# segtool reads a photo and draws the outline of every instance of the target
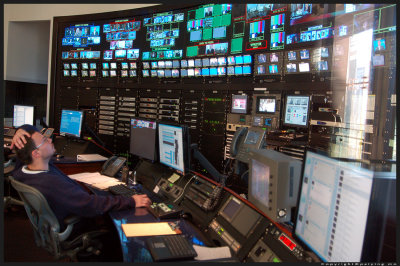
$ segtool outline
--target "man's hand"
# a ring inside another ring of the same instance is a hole
[[[148,197],[148,196],[144,194],[142,195],[133,195],[132,197],[135,201],[135,207],[149,207],[151,205],[151,201]]]
[[[16,146],[18,149],[22,149],[27,142],[24,136],[31,137],[31,135],[23,129],[18,129],[14,135],[12,141],[12,143],[10,149],[12,149]]]

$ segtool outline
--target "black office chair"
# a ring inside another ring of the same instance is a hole
[[[10,176],[9,178],[12,186],[16,189],[22,200],[27,214],[31,222],[33,228],[35,241],[38,246],[44,248],[53,255],[56,260],[64,258],[68,258],[77,262],[79,257],[87,257],[92,254],[96,255],[100,255],[101,242],[95,239],[95,238],[108,232],[107,230],[98,230],[84,233],[72,240],[67,240],[71,233],[74,225],[81,219],[76,216],[71,216],[64,220],[67,227],[63,232],[60,232],[60,225],[43,194],[36,189],[28,185],[21,183]]]
[[[22,201],[12,196],[12,194],[10,182],[9,177],[14,169],[16,164],[15,158],[12,154],[11,150],[7,148],[4,148],[4,160],[5,158],[4,165],[4,189],[4,209],[7,209],[13,205],[23,206],[24,205]]]

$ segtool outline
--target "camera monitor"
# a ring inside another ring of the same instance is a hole
[[[232,102],[231,113],[247,114],[247,106],[248,100],[247,95],[232,95]]]
[[[288,95],[286,98],[286,103],[284,115],[284,125],[288,126],[303,127],[308,127],[308,121],[310,97],[303,95]]]
[[[138,156],[145,159],[152,160],[152,161],[156,160],[156,150],[157,142],[156,144],[157,123],[154,121],[135,118],[131,118],[130,123],[130,148],[129,152],[134,155]]]
[[[276,109],[276,97],[274,96],[257,96],[256,101],[256,113],[275,113]]]
[[[69,136],[77,138],[81,138],[84,111],[71,110],[63,109],[62,110],[60,125],[60,135],[65,136]]]
[[[34,125],[34,106],[14,105],[13,116],[13,126],[15,127],[19,127],[25,124]]]

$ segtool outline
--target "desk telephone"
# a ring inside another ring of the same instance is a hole
[[[244,127],[240,127],[235,133],[232,140],[230,149],[230,153],[233,158],[237,160],[245,163],[249,163],[249,159],[248,152],[252,149],[259,149],[263,146],[265,136],[265,132],[262,128],[252,127],[248,128]]]
[[[106,175],[112,177],[114,177],[118,172],[124,165],[126,161],[126,158],[122,157],[112,156],[106,161],[102,167],[101,173],[102,175]]]

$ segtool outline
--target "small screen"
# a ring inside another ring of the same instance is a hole
[[[130,69],[137,69],[137,63],[135,62],[130,62]]]
[[[195,59],[195,67],[202,67],[202,60],[200,59]]]
[[[172,69],[172,77],[177,78],[179,77],[179,70],[177,69]]]
[[[218,59],[216,58],[210,58],[210,66],[217,66],[218,64]]]
[[[69,70],[64,70],[63,73],[64,76],[70,76],[70,74]]]
[[[71,63],[71,69],[78,69],[77,63]]]
[[[230,76],[235,74],[234,71],[234,67],[232,66],[228,66],[227,69],[227,75],[229,75]]]
[[[275,113],[276,109],[276,98],[273,96],[257,96],[256,103],[256,112],[259,113]]]
[[[271,53],[270,56],[270,61],[271,63],[275,63],[279,61],[279,57],[277,53]]]
[[[154,61],[152,62],[151,63],[151,68],[154,69],[158,68],[158,62]]]
[[[289,63],[291,64],[287,64],[286,68],[288,73],[293,73],[297,72],[297,65],[294,63]]]
[[[132,118],[130,122],[131,127],[130,132],[130,153],[139,157],[151,160],[155,160],[156,154],[156,135],[157,123],[153,121],[144,120],[140,119],[136,119]]]
[[[374,40],[373,43],[374,51],[381,51],[386,50],[386,44],[385,39],[381,38]]]
[[[243,64],[243,56],[235,56],[235,63],[238,64]]]
[[[196,68],[195,67],[194,72],[195,77],[197,77],[201,76],[201,68]]]
[[[70,69],[70,64],[66,63],[62,64],[64,65],[64,69]]]
[[[109,63],[103,63],[102,66],[103,64],[103,69],[109,69]]]
[[[210,75],[210,71],[209,68],[202,68],[202,76],[209,76]]]
[[[251,55],[244,55],[243,58],[243,63],[246,64],[251,64],[252,63],[252,59]]]
[[[257,68],[257,72],[255,72],[259,75],[264,75],[266,74],[266,70],[264,65],[258,65]]]
[[[151,70],[151,77],[157,77],[157,70]]]
[[[82,70],[81,72],[81,76],[84,77],[88,77],[88,75],[89,75],[87,70]]]
[[[157,70],[157,76],[160,77],[164,77],[165,75],[165,71],[163,70]]]
[[[325,58],[329,57],[329,51],[327,47],[321,47],[321,57]]]
[[[269,65],[269,73],[272,74],[278,74],[279,72],[278,65]]]
[[[292,61],[297,59],[296,52],[297,51],[290,51],[286,54],[288,55],[288,60]]]
[[[79,138],[81,137],[81,133],[83,120],[83,111],[67,110],[63,109],[62,111],[60,125],[60,135],[65,136],[71,136]]]
[[[117,76],[116,71],[117,70],[110,70],[110,77],[116,77]]]
[[[160,123],[158,128],[159,144],[159,152],[160,162],[181,172],[184,173],[185,168],[184,161],[184,135],[183,128],[178,126],[174,126]]]
[[[128,70],[121,70],[121,77],[128,77]]]
[[[189,59],[188,62],[188,67],[194,67],[195,66],[194,61],[193,59]]]
[[[207,67],[210,66],[210,62],[209,58],[203,58],[202,61],[203,67]]]
[[[172,61],[165,61],[165,68],[172,68]]]
[[[117,69],[117,63],[116,62],[112,62],[111,64],[110,62],[111,69]]]
[[[235,75],[242,75],[243,73],[243,71],[242,66],[235,66]]]
[[[105,77],[109,77],[109,71],[107,70],[102,70],[102,76]]]
[[[90,70],[89,75],[90,73],[90,77],[96,77],[96,71],[94,70]]]
[[[210,76],[217,76],[218,72],[217,73],[217,68],[215,67],[211,67],[210,70]]]
[[[244,65],[243,68],[243,75],[250,75],[251,73],[251,69],[250,65]]]
[[[194,69],[193,68],[189,68],[188,71],[188,77],[193,77],[194,75]]]
[[[187,69],[181,69],[181,77],[187,77],[188,76],[188,72]]]
[[[150,67],[150,66],[149,62],[143,62],[143,69],[149,69]]]
[[[309,100],[309,96],[287,96],[285,109],[284,120],[284,124],[288,125],[299,126],[304,127],[308,125]]]
[[[225,66],[226,64],[226,58],[224,57],[219,57],[218,60],[218,65],[221,66]]]
[[[82,69],[86,69],[85,70],[89,68],[88,65],[88,63],[82,63]]]
[[[302,72],[309,72],[310,70],[309,63],[299,63],[299,71]]]
[[[232,104],[231,113],[237,113],[246,114],[247,112],[247,95],[232,95]]]
[[[14,105],[13,116],[13,126],[15,127],[19,127],[25,124],[34,125],[34,107],[32,106]]]
[[[183,68],[187,68],[188,67],[188,63],[187,60],[181,60],[181,67]]]
[[[258,63],[266,63],[266,54],[259,54],[258,53],[257,58]]]
[[[226,75],[226,67],[219,67],[217,68],[218,76],[222,76]]]
[[[128,68],[128,63],[126,62],[121,62],[121,69],[128,69],[129,67]]]
[[[129,70],[129,76],[132,77],[136,77],[137,75],[137,74],[136,70]]]
[[[157,62],[153,62],[157,64],[158,62],[158,68],[165,68],[165,62],[163,61],[159,61]],[[154,69],[153,65],[152,63],[152,66]]]
[[[179,68],[180,67],[180,63],[179,60],[173,60],[172,64],[172,68]]]
[[[71,76],[75,77],[79,74],[77,74],[77,70],[71,70]]]
[[[143,77],[149,77],[149,70],[142,70],[142,73]]]
[[[234,56],[230,56],[227,58],[228,64],[229,65],[234,65],[235,63],[235,57]]]
[[[308,59],[310,58],[309,51],[310,50],[305,49],[304,50],[300,50],[300,59]]]

